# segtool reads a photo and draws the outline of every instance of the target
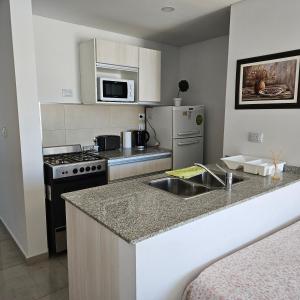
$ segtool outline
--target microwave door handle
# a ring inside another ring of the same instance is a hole
[[[200,131],[188,131],[184,132],[180,132],[179,131],[178,136],[183,136],[196,134],[200,134]]]
[[[200,143],[199,139],[198,141],[188,142],[181,142],[177,143],[178,146],[182,146],[196,144]]]

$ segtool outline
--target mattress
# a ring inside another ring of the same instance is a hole
[[[245,300],[276,300],[290,299],[295,300],[300,299],[300,221],[291,225],[261,240],[218,261],[207,268],[192,282],[188,286],[185,292],[185,299],[188,300]]]

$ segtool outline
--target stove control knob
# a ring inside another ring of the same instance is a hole
[[[90,171],[90,167],[86,167],[86,171]]]
[[[96,166],[92,166],[91,170],[92,168],[92,171],[94,171],[96,170]]]
[[[82,166],[79,170],[81,173],[84,172],[84,168]]]
[[[98,165],[97,168],[99,170],[101,170],[102,166],[101,168],[101,165]]]
[[[76,174],[78,173],[78,169],[76,167],[74,170],[73,168],[73,173]]]

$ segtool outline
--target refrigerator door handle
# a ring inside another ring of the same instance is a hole
[[[184,136],[198,134],[199,136],[200,132],[201,131],[187,131],[185,132],[180,132],[179,131],[178,136]]]
[[[177,143],[178,146],[182,146],[196,144],[200,143],[200,140],[196,141],[190,142],[181,142]]]

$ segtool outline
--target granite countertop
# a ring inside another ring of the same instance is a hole
[[[249,174],[237,171],[232,172],[237,176],[244,177],[244,181],[234,184],[231,193],[222,189],[214,190],[186,200],[177,196],[155,188],[148,185],[149,180],[165,177],[164,173],[136,178],[113,183],[107,185],[74,192],[63,194],[63,198],[103,225],[129,243],[134,244],[163,232],[177,227],[229,207],[271,191],[278,189],[300,180],[300,173],[299,168],[292,168],[282,174],[282,179],[276,181],[272,180],[270,176],[264,177]]]

